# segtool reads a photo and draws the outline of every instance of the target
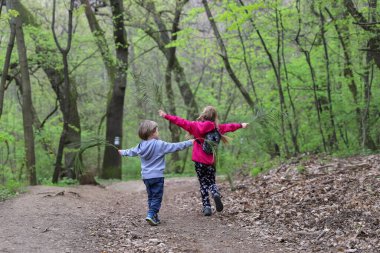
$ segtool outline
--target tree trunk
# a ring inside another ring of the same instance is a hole
[[[126,84],[126,73],[128,66],[128,50],[127,35],[124,27],[123,2],[120,0],[112,0],[111,3],[113,19],[114,40],[116,51],[116,56],[118,61],[116,65],[111,61],[111,54],[105,37],[105,33],[101,28],[97,20],[88,0],[81,0],[81,2],[85,8],[85,13],[91,30],[96,40],[97,45],[102,57],[108,76],[110,83],[110,88],[108,96],[106,115],[106,141],[116,147],[108,146],[105,147],[102,168],[101,177],[106,179],[113,178],[121,179],[121,158],[116,149],[121,147],[122,137],[123,110]]]
[[[64,108],[66,107],[66,103],[70,103],[68,104],[69,110],[68,115],[62,116],[67,118],[69,126],[68,131],[66,135],[66,140],[65,147],[70,148],[75,148],[79,147],[81,140],[81,132],[80,119],[78,111],[77,102],[77,93],[76,86],[74,80],[71,80],[71,84],[69,92],[69,99],[65,100],[63,85],[64,79],[64,74],[62,69],[55,68],[48,65],[43,62],[38,62],[39,66],[43,69],[50,82],[52,88],[56,94],[58,99],[61,112],[64,114]],[[24,23],[39,28],[39,25],[32,14],[19,2],[18,2],[15,8],[20,14],[20,16]],[[73,168],[74,162],[75,152],[65,152],[65,161],[64,168]],[[51,49],[43,47],[44,43],[40,44],[39,45],[37,41],[35,48],[35,52],[38,54],[43,54],[43,52]],[[73,178],[76,176],[71,173],[64,171],[63,174],[68,175]],[[43,40],[46,38],[38,38]]]
[[[110,51],[108,47],[107,41],[105,37],[105,33],[101,28],[98,22],[89,2],[89,0],[80,0],[82,5],[84,5],[85,13],[85,14],[87,18],[90,29],[95,39],[98,48],[101,54],[107,73],[108,77],[110,80],[110,87],[112,87],[115,81],[116,69],[112,61]],[[108,92],[110,93],[112,92],[111,88]]]
[[[175,57],[176,57],[176,47],[172,47],[168,49],[169,53],[168,63],[165,74],[165,87],[169,105],[168,112],[173,115],[177,115],[176,111],[175,98],[174,92],[172,88],[172,75]],[[177,33],[179,30],[179,25],[181,12],[183,7],[184,3],[179,4],[176,1],[176,7],[171,33],[172,35],[171,40],[172,42],[177,40]],[[174,124],[169,123],[169,129],[171,133],[171,138],[172,142],[180,142],[180,131],[179,127]],[[179,152],[176,152],[171,155],[172,160],[171,161],[174,165],[174,173],[182,173],[184,168],[180,167],[180,157]]]
[[[128,58],[128,49],[127,34],[124,27],[123,0],[110,0],[111,4],[113,20],[114,40],[116,50],[117,66],[117,70],[110,100],[107,107],[106,132],[106,139],[108,143],[113,143],[114,147],[108,145],[105,147],[101,177],[106,179],[115,178],[120,179],[122,178],[121,171],[121,158],[117,150],[121,148],[122,145],[123,115],[125,91],[127,82]]]
[[[25,143],[26,165],[29,176],[29,185],[37,185],[37,180],[35,164],[35,157],[34,134],[33,128],[32,105],[31,86],[28,67],[26,47],[24,37],[23,31],[22,24],[20,17],[11,17],[11,25],[15,31],[18,53],[19,57],[22,86],[23,93],[22,94],[22,109],[23,119],[24,137]],[[14,9],[13,6],[19,0],[7,0],[7,9],[9,10]]]
[[[52,24],[51,26],[55,43],[62,55],[63,69],[64,80],[62,89],[63,91],[63,97],[61,98],[64,102],[63,103],[64,106],[61,109],[63,113],[63,128],[60,139],[57,154],[54,173],[52,180],[53,183],[57,183],[60,176],[65,176],[71,178],[75,178],[75,173],[73,168],[65,168],[65,174],[62,173],[62,159],[64,155],[64,150],[65,146],[68,142],[67,140],[70,126],[69,126],[70,98],[70,93],[71,87],[69,77],[68,54],[71,48],[72,32],[73,28],[72,24],[72,20],[74,4],[74,0],[70,0],[70,7],[68,11],[69,15],[68,22],[68,37],[66,47],[62,48],[57,38],[55,31],[55,10],[56,0],[53,0],[53,7]],[[75,144],[79,146],[79,143]]]

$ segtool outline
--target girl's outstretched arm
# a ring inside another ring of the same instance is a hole
[[[233,132],[241,128],[247,128],[249,124],[247,123],[226,123],[224,124],[219,124],[219,130],[221,134],[224,134],[229,132]]]
[[[182,118],[178,117],[179,116],[170,115],[163,111],[164,110],[159,110],[158,112],[160,116],[168,120],[174,124],[177,125],[187,131],[191,133],[192,133],[192,122]]]
[[[165,117],[167,113],[166,114],[163,110],[159,110],[158,112],[160,116],[164,118]]]
[[[172,123],[182,128],[188,132],[192,135],[198,137],[208,132],[213,130],[215,128],[215,124],[213,122],[209,121],[203,121],[205,122],[197,121],[190,121],[177,116],[171,115],[168,114],[161,110],[158,111],[158,112],[160,116],[168,120]]]

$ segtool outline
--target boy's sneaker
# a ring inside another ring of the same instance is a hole
[[[203,208],[203,212],[204,216],[211,216],[212,212],[211,207],[210,206],[206,206]]]
[[[146,217],[146,221],[152,226],[157,226],[158,224],[158,223],[154,216],[153,215],[149,215]]]
[[[153,219],[157,222],[155,223],[160,224],[160,220],[158,214],[155,214],[153,217]]]
[[[221,197],[219,193],[215,193],[217,194],[213,194],[215,195],[213,196],[216,208],[216,211],[221,212],[223,209],[223,204],[221,200]]]

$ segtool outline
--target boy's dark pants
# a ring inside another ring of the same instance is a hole
[[[146,188],[148,196],[148,205],[149,209],[148,212],[148,216],[152,216],[159,212],[161,205],[163,195],[164,187],[164,177],[160,177],[162,178],[143,179],[143,181],[146,186]]]

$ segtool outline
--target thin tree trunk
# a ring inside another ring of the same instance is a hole
[[[374,65],[369,62],[367,62],[366,70],[364,76],[364,96],[365,106],[363,110],[362,111],[362,140],[361,145],[363,149],[366,148],[373,150],[376,150],[377,148],[375,143],[370,135],[370,123],[369,125],[370,119],[370,106],[372,94],[371,90],[372,86],[373,76],[373,66]]]
[[[329,137],[329,145],[331,149],[336,149],[338,146],[336,142],[337,142],[336,128],[335,124],[335,120],[333,110],[333,103],[331,95],[331,87],[330,66],[330,61],[328,51],[327,43],[325,35],[326,31],[325,30],[325,18],[323,14],[321,9],[319,9],[319,16],[321,23],[321,34],[323,45],[325,58],[326,68],[327,90],[328,104],[330,120],[331,128],[332,132],[332,136]]]
[[[361,110],[359,106],[358,97],[358,90],[357,85],[355,81],[354,72],[352,68],[352,64],[349,46],[350,37],[349,36],[348,29],[339,27],[337,23],[335,18],[327,7],[325,9],[329,16],[334,22],[334,26],[336,31],[338,35],[339,40],[343,50],[344,60],[344,64],[343,75],[349,82],[348,86],[353,98],[355,106],[356,117],[356,121],[358,126],[358,130],[357,134],[358,138],[358,141],[360,144],[362,124],[361,117]]]
[[[299,39],[301,31],[301,17],[300,4],[300,0],[296,0],[296,7],[298,14],[298,29],[295,41],[298,46],[300,50],[305,56],[305,58],[309,68],[311,77],[312,79],[312,86],[314,98],[314,103],[317,115],[318,125],[319,130],[321,137],[321,138],[323,145],[324,151],[327,152],[327,148],[323,130],[322,125],[320,111],[320,105],[317,93],[317,89],[315,73],[314,69],[312,65],[310,56],[310,52],[304,49],[301,44]]]
[[[280,107],[281,132],[285,150],[287,156],[289,156],[289,150],[286,137],[285,126],[284,114],[288,115],[285,102],[285,98],[283,92],[281,76],[281,58],[280,54],[281,42],[281,37],[279,21],[279,11],[276,6],[275,12],[276,10],[276,19],[277,41],[277,51],[276,49],[277,57],[277,72],[275,66],[273,66],[276,74],[276,77],[279,95]]]
[[[207,16],[216,38],[221,51],[221,56],[223,60],[226,69],[235,85],[237,86],[252,111],[254,111],[255,104],[247,91],[236,75],[229,61],[229,59],[225,45],[217,27],[209,7],[208,4],[207,0],[202,0],[203,5],[205,9]]]
[[[24,37],[21,18],[19,17],[11,17],[11,25],[15,31],[15,33],[19,58],[21,75],[22,79],[22,109],[23,119],[24,137],[25,143],[26,165],[29,176],[29,185],[37,185],[37,180],[35,164],[36,163],[35,158],[34,133],[33,129],[32,106],[31,86],[28,67],[26,47]],[[8,11],[14,9],[14,5],[19,0],[7,0],[7,7]]]
[[[289,155],[289,150],[286,138],[286,134],[285,125],[284,115],[288,115],[288,111],[285,99],[283,92],[281,76],[281,57],[280,50],[283,44],[283,31],[280,32],[279,20],[281,22],[281,16],[278,10],[276,8],[276,16],[277,38],[277,66],[270,51],[269,50],[263,37],[260,31],[256,26],[252,18],[249,18],[250,23],[256,32],[265,51],[267,55],[276,78],[276,82],[278,90],[280,106],[281,135],[284,145],[286,155]],[[292,141],[294,146],[295,152],[299,152],[297,140],[293,132],[293,127],[288,117],[287,122],[292,137]],[[241,6],[245,6],[243,0],[238,0]],[[248,14],[248,10],[244,11]]]
[[[131,75],[133,79],[135,88],[136,88],[136,105],[139,109],[137,113],[138,120],[141,121],[145,119],[146,117],[147,111],[146,104],[144,100],[145,99],[147,95],[145,91],[142,87],[144,84],[140,79],[140,72],[139,72],[135,63],[136,57],[133,42],[129,47],[129,63],[131,70]],[[130,32],[128,32],[128,37],[131,37]]]
[[[16,27],[12,26],[11,27],[11,31],[8,43],[8,45],[5,58],[4,63],[1,80],[0,87],[0,120],[2,115],[4,102],[5,90],[6,81],[8,76],[8,72],[9,70],[11,57],[14,45],[16,33],[14,28]]]
[[[370,128],[370,106],[372,93],[371,91],[373,79],[373,68],[372,59],[376,64],[377,57],[376,53],[376,49],[380,48],[379,43],[380,39],[380,34],[368,40],[368,45],[369,51],[367,52],[366,59],[366,64],[365,68],[366,70],[364,76],[364,98],[365,106],[362,112],[362,148],[368,148],[372,150],[376,150],[377,148],[375,143],[372,138],[370,134],[371,129]],[[370,12],[369,17],[369,23],[377,23],[376,7],[377,9],[377,0],[370,0],[369,3]]]
[[[293,114],[294,122],[294,130],[293,128],[293,124],[291,123],[289,117],[288,120],[288,124],[291,135],[292,142],[294,147],[295,154],[298,154],[300,151],[297,138],[298,134],[298,117],[290,90],[289,80],[287,67],[285,57],[284,48],[284,27],[283,25],[281,11],[279,14],[280,19],[281,31],[281,38],[282,36],[281,43],[281,55],[285,74],[286,82],[286,88],[290,104],[291,110]]]
[[[171,60],[172,70],[174,74],[174,78],[178,86],[181,95],[187,108],[187,118],[194,119],[194,121],[198,114],[198,106],[194,97],[194,95],[187,80],[184,70],[179,61],[176,54],[172,54],[171,49],[165,46],[171,42],[170,37],[168,33],[164,22],[159,15],[156,10],[154,2],[150,1],[151,2],[143,3],[143,7],[152,15],[155,23],[158,29],[158,32],[146,25],[141,27],[144,31],[147,34],[156,42],[159,48],[165,56],[169,62]],[[179,19],[179,15],[182,8],[188,1],[187,0],[177,5],[177,8],[180,7],[180,9],[176,11],[175,18],[173,24],[178,30]],[[177,17],[178,21],[175,21]]]
[[[244,65],[247,71],[249,83],[252,88],[253,94],[254,94],[256,103],[260,102],[259,101],[256,90],[252,75],[250,67],[248,63],[247,56],[246,48],[241,31],[240,27],[238,27],[238,34],[241,46],[242,46],[243,53],[243,57]]]
[[[168,49],[169,53],[169,57],[167,66],[165,74],[165,84],[168,101],[169,105],[168,111],[170,114],[177,115],[176,111],[175,100],[174,92],[172,88],[172,75],[175,57],[176,57],[176,47],[172,47]],[[176,1],[176,8],[172,28],[171,35],[172,33],[171,41],[173,42],[177,40],[177,33],[179,30],[179,25],[182,8],[184,3],[179,4]],[[172,142],[180,142],[180,131],[179,127],[174,124],[169,123],[169,129],[171,133],[171,138]],[[180,157],[178,152],[176,152],[171,155],[174,166],[174,173],[182,173],[184,168],[179,165]]]

